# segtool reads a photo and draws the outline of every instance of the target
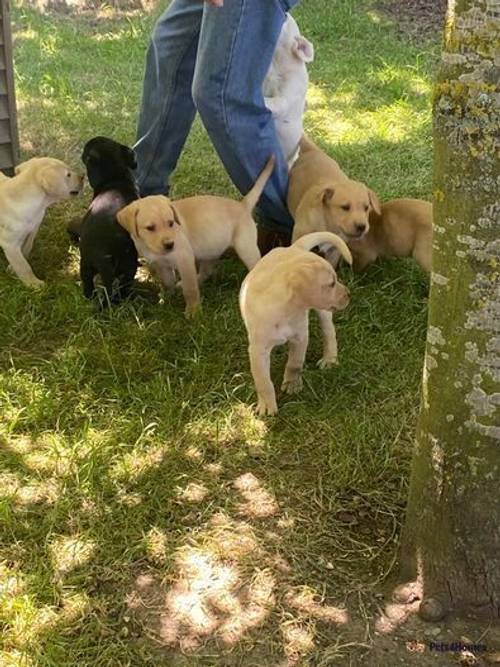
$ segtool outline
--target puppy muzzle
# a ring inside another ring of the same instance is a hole
[[[354,226],[354,230],[350,235],[349,233],[349,238],[356,240],[358,240],[362,238],[367,232],[370,226],[366,223],[356,223]]]
[[[79,181],[78,186],[70,191],[70,195],[72,196],[76,196],[80,194],[83,188],[85,176],[84,175],[80,175],[79,177]]]

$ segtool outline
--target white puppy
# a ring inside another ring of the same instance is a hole
[[[240,309],[248,333],[250,363],[258,397],[257,411],[260,415],[275,414],[277,410],[275,391],[270,376],[270,357],[272,349],[277,345],[289,342],[289,352],[282,387],[286,393],[298,392],[302,386],[301,374],[308,344],[308,315],[310,309],[315,309],[319,315],[323,336],[323,357],[318,363],[322,368],[337,362],[337,346],[335,330],[332,319],[332,311],[345,309],[349,301],[349,293],[346,287],[338,281],[334,268],[324,259],[309,250],[315,246],[324,245],[336,246],[348,263],[352,263],[351,254],[345,242],[338,236],[329,232],[306,234],[288,248],[276,248],[263,257],[248,274],[243,282],[240,293]]]
[[[264,81],[263,90],[266,105],[273,114],[278,138],[284,155],[290,168],[297,155],[299,142],[303,132],[302,117],[305,109],[307,88],[309,79],[306,64],[312,62],[314,57],[313,45],[301,35],[297,23],[288,13],[287,18],[281,31],[271,65]]]
[[[50,158],[33,158],[18,166],[15,177],[0,180],[0,244],[11,267],[24,284],[34,287],[41,287],[44,283],[35,276],[27,260],[31,251],[33,243],[48,206],[54,203],[79,194],[82,188],[84,176],[74,172],[62,161]]]

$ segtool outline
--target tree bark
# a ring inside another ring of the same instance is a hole
[[[402,575],[408,580],[420,577],[426,601],[437,601],[443,610],[500,616],[500,204],[499,200],[500,74],[500,1],[492,0],[449,0],[441,67],[434,94],[434,234],[428,329],[422,388],[422,401],[412,470],[406,521],[402,543]]]

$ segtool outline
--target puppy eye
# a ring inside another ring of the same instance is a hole
[[[330,283],[330,287],[334,288],[336,284],[336,281],[334,280]]]
[[[369,210],[369,206],[367,205],[365,205],[364,210],[367,211]]]
[[[156,225],[152,224],[145,227],[146,230],[151,232],[155,231],[156,227]]]
[[[173,227],[174,225],[174,221],[169,221],[169,227]]]
[[[345,211],[349,211],[351,207],[350,204],[345,204],[347,205],[342,205],[341,208]]]
[[[69,171],[66,175],[67,178],[70,178],[71,177],[71,173]]]

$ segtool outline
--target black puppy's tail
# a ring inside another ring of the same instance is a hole
[[[67,231],[69,235],[71,243],[78,246],[81,233],[81,229],[83,221],[83,218],[73,218],[67,225]]]

